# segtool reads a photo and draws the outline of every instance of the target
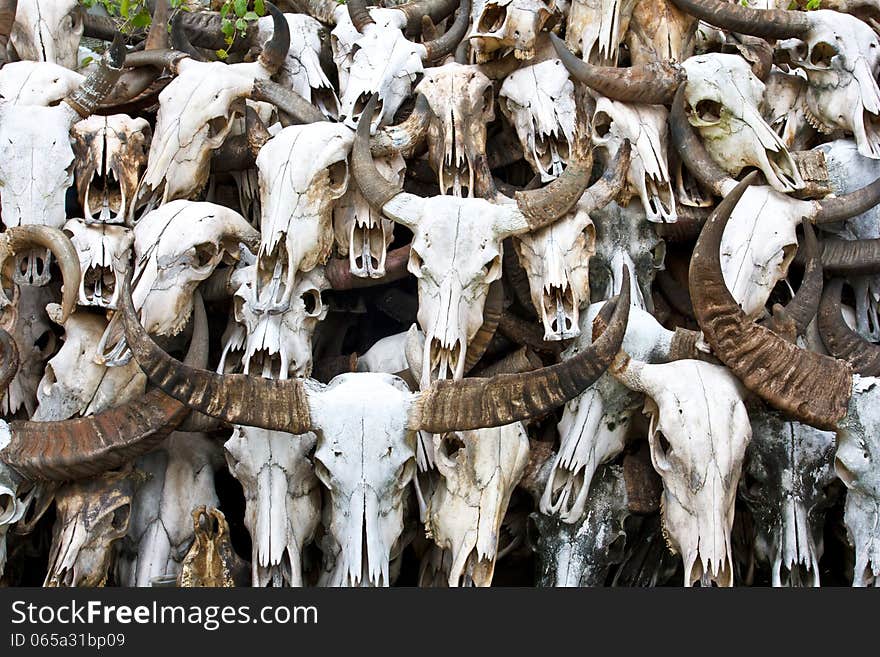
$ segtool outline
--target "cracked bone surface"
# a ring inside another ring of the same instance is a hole
[[[787,421],[781,414],[751,410],[752,439],[747,450],[746,463],[740,483],[740,492],[751,512],[756,527],[755,553],[760,560],[770,565],[772,586],[820,586],[819,562],[823,553],[823,529],[826,509],[831,505],[826,489],[835,479],[833,468],[834,433],[820,430],[800,423]]]
[[[569,9],[566,33],[566,45],[574,52],[590,63],[594,64],[614,66],[618,64],[619,48],[628,29],[633,10],[637,2],[633,0],[573,0]]]
[[[545,29],[556,11],[555,2],[547,4],[541,0],[487,0],[480,11],[472,13],[473,19],[467,37],[475,54],[476,63],[480,64],[502,56],[512,51],[516,60],[532,60],[536,54],[539,36]],[[475,11],[481,6],[478,2],[474,7]]]
[[[80,39],[83,33],[83,18],[84,8],[75,0],[56,0],[49,2],[42,0],[18,0],[15,22],[10,37],[11,43],[20,59],[26,60],[50,62],[75,70],[79,67],[78,55]]]

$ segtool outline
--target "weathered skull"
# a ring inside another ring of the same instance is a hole
[[[54,352],[56,341],[45,307],[54,300],[49,287],[22,286],[11,324],[3,326],[13,337],[19,353],[20,364],[16,374],[5,392],[0,410],[5,414],[13,414],[23,406],[29,416],[33,415],[36,403],[36,392],[42,376],[44,364],[49,355]]]
[[[44,586],[97,587],[105,584],[116,544],[125,536],[128,529],[133,495],[142,475],[132,470],[122,471],[111,471],[101,476],[64,484],[55,494],[56,513],[49,567]]]
[[[363,34],[355,28],[344,7],[337,14],[336,26],[331,33],[334,60],[338,67],[340,91],[340,117],[345,125],[354,129],[372,93],[378,93],[380,108],[373,120],[373,127],[390,123],[402,102],[411,95],[412,86],[418,75],[422,73],[426,50],[424,46],[405,39],[402,31],[406,24],[406,15],[395,9],[374,9],[369,12],[376,23],[365,26]]]
[[[482,167],[486,167],[486,127],[495,117],[492,81],[475,66],[449,63],[444,66],[426,69],[424,77],[414,90],[426,98],[433,114],[428,130],[429,162],[439,177],[440,194],[447,194],[451,188],[454,196],[473,196],[486,190],[476,189],[481,183],[475,179]]]
[[[227,462],[231,472],[242,485],[246,499],[245,522],[252,539],[252,585],[257,586],[303,586],[302,553],[305,545],[312,541],[321,518],[321,493],[309,455],[315,446],[316,438],[314,434],[295,435],[249,427],[235,427],[231,437],[225,444]]]
[[[837,450],[834,462],[835,472],[847,487],[844,517],[850,540],[855,549],[855,560],[853,576],[853,586],[880,586],[880,536],[877,531],[880,521],[880,470],[876,465],[880,452],[880,419],[877,412],[877,392],[880,382],[877,378],[855,376],[849,414],[837,436]]]
[[[745,390],[737,379],[724,367],[693,360],[684,360],[663,364],[644,364],[620,355],[612,368],[613,373],[630,388],[645,393],[645,411],[651,416],[648,434],[652,462],[663,482],[661,508],[665,532],[670,548],[682,556],[684,563],[684,583],[687,587],[698,581],[703,585],[733,586],[733,576],[730,534],[733,525],[736,491],[746,448],[751,436],[751,428],[743,400]]]
[[[580,308],[589,302],[589,260],[595,251],[595,228],[588,214],[580,210],[548,226],[513,238],[519,261],[527,274],[532,303],[540,312],[544,328],[544,340],[563,340],[580,335],[579,320]]]
[[[234,551],[231,543],[229,526],[224,515],[218,508],[195,507],[192,512],[194,540],[181,565],[181,570],[176,581],[180,587],[232,587],[236,585],[236,577],[241,571],[241,560]]]
[[[367,278],[379,278],[385,275],[385,262],[387,254],[387,248],[393,240],[393,222],[369,206],[369,205],[355,185],[349,185],[347,191],[333,206],[333,226],[337,248],[340,254],[349,258],[351,272],[357,276]],[[406,169],[406,162],[401,155],[379,158],[374,160],[381,175],[391,182],[402,184]]]
[[[141,173],[147,163],[147,152],[152,133],[149,123],[143,118],[133,119],[126,115],[93,116],[76,124],[72,131],[76,159],[75,174],[79,201],[88,222],[125,223],[135,210],[133,206]]]
[[[792,150],[805,150],[811,131],[804,109],[804,99],[808,84],[803,73],[786,73],[774,68],[766,81],[764,118],[773,130],[779,135],[786,147]]]
[[[34,421],[60,421],[76,416],[91,415],[120,404],[144,392],[146,385],[146,377],[134,361],[122,367],[108,368],[95,362],[98,345],[108,323],[102,316],[82,312],[78,312],[69,316],[64,324],[65,333],[62,347],[46,364],[42,379],[37,387],[38,406],[32,417]]]
[[[535,512],[529,516],[529,537],[537,557],[537,585],[543,587],[574,587],[601,586],[605,584],[611,566],[623,560],[623,549],[625,541],[624,522],[628,514],[626,499],[626,490],[622,469],[618,466],[605,466],[595,479],[583,512],[573,524],[566,523],[557,517]]]
[[[0,71],[0,97],[12,104],[21,105],[46,106],[55,105],[78,88],[84,79],[82,75],[60,65],[46,62],[21,61],[5,64]]]
[[[428,503],[425,530],[438,546],[451,554],[451,566],[447,574],[449,586],[469,585],[489,586],[492,580],[499,544],[499,532],[513,491],[522,476],[528,462],[529,448],[528,434],[522,424],[518,422],[500,427],[434,436],[434,459],[441,477]]]
[[[821,131],[828,133],[840,128],[852,133],[859,147],[859,152],[866,157],[880,159],[880,92],[876,80],[880,67],[880,40],[874,30],[856,17],[834,11],[822,10],[809,13],[811,28],[803,40],[793,39],[778,44],[787,50],[791,62],[806,72],[809,83],[805,96],[805,106],[810,122]]]
[[[634,192],[638,195],[649,221],[660,222],[675,222],[677,218],[675,200],[667,163],[668,130],[667,126],[668,112],[663,106],[626,104],[599,96],[596,101],[596,109],[592,121],[592,142],[599,148],[606,150],[610,158],[614,156],[627,138],[633,146],[627,178],[630,194]]]
[[[751,512],[756,526],[755,555],[771,565],[772,586],[793,585],[820,586],[819,560],[823,552],[823,535],[825,511],[829,503],[825,489],[835,480],[832,463],[835,433],[818,430],[803,424],[787,420],[779,414],[754,410],[751,415],[752,436],[740,485],[740,492]]]
[[[312,369],[312,339],[317,324],[327,316],[328,308],[320,294],[329,287],[323,275],[323,268],[319,267],[309,272],[298,274],[294,280],[293,294],[288,309],[282,312],[271,312],[262,308],[256,295],[253,282],[254,266],[241,269],[239,275],[245,281],[236,292],[234,298],[234,319],[224,336],[224,348],[218,371],[227,372],[239,370],[268,378],[281,379],[310,376]],[[230,356],[234,352],[241,352],[241,369]]]
[[[134,239],[134,232],[122,226],[99,223],[93,224],[77,219],[72,219],[65,224],[65,230],[72,235],[71,241],[78,253],[82,275],[80,281],[78,303],[83,306],[90,306],[115,310],[125,275],[131,268],[131,249]]]
[[[696,128],[702,137],[707,150],[714,160],[730,174],[737,176],[744,167],[753,166],[760,168],[769,183],[781,193],[801,189],[806,185],[797,167],[782,140],[763,119],[760,111],[765,85],[754,74],[746,60],[737,55],[710,53],[687,59],[682,65],[688,75],[685,85],[685,102],[690,124]]]
[[[333,202],[344,194],[348,186],[348,172],[347,157],[353,143],[353,133],[343,125],[323,122],[285,128],[263,146],[257,158],[259,172],[262,215],[260,224],[261,238],[257,261],[256,296],[268,311],[285,311],[291,302],[297,272],[310,270],[328,259],[333,243],[334,235],[331,224]]]
[[[634,200],[625,207],[613,202],[591,214],[596,231],[596,252],[590,261],[590,280],[594,300],[608,299],[619,293],[624,265],[634,274],[630,279],[633,305],[652,311],[651,288],[657,269],[662,269],[665,257],[665,244],[657,235],[652,223],[648,221],[640,202]]]
[[[290,48],[283,64],[274,79],[286,88],[292,90],[300,96],[320,109],[323,114],[329,118],[337,118],[339,111],[339,101],[331,83],[322,69],[319,58],[321,50],[322,33],[325,29],[318,20],[307,15],[289,13],[284,15],[290,31]],[[257,21],[259,42],[264,42],[274,35],[272,16],[265,16]]]
[[[403,380],[389,375],[360,373],[340,375],[318,394],[309,396],[309,405],[318,438],[314,459],[316,475],[329,491],[329,503],[325,504],[324,523],[327,532],[322,542],[326,572],[321,584],[332,586],[389,586],[389,556],[403,529],[404,497],[416,471],[415,432],[407,428],[407,415],[412,396]]]
[[[681,62],[694,54],[698,20],[668,0],[638,0],[628,16],[629,20],[628,30],[619,32],[620,36],[624,34],[631,65],[638,66],[664,61]],[[626,12],[626,4],[622,4],[621,12]]]
[[[10,39],[20,59],[27,60],[52,62],[73,70],[78,69],[78,50],[83,31],[83,9],[76,0],[54,0],[50,3],[43,0],[18,0],[15,22]]]
[[[159,448],[136,461],[136,467],[148,474],[148,479],[135,495],[127,535],[122,544],[117,564],[117,580],[121,586],[150,586],[153,580],[176,579],[193,538],[193,524],[190,511],[199,506],[218,507],[218,501],[214,486],[214,470],[222,459],[215,444],[202,434],[173,432]]]
[[[476,63],[483,63],[496,56],[500,57],[512,50],[516,59],[529,60],[535,56],[538,36],[548,25],[549,20],[556,16],[555,2],[546,5],[542,0],[488,0],[472,23],[471,30],[467,36],[476,55]],[[476,10],[480,5],[475,5]]]
[[[573,0],[570,7],[566,27],[566,44],[574,53],[580,53],[584,60],[594,64],[613,66],[617,65],[620,45],[627,30],[636,0]]]
[[[160,94],[158,112],[146,170],[138,188],[137,203],[148,202],[148,209],[176,199],[186,199],[194,197],[208,181],[212,151],[221,146],[231,130],[235,116],[244,112],[244,98],[252,92],[255,80],[269,78],[269,71],[258,62],[227,65],[221,62],[200,62],[186,58],[177,64],[177,75]],[[131,203],[129,219],[133,221],[136,204]]]
[[[558,59],[551,59],[532,66],[521,68],[507,76],[499,91],[499,103],[505,115],[516,130],[525,158],[535,172],[541,176],[542,182],[546,182],[559,176],[568,160],[570,150],[573,144],[577,127],[577,112],[575,104],[574,87],[566,69]]]

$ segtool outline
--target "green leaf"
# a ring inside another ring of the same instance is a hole
[[[227,37],[232,37],[235,32],[235,27],[231,20],[227,19],[223,19],[221,23],[221,30],[223,34]]]
[[[138,28],[144,28],[150,25],[151,21],[151,16],[147,10],[144,7],[131,21],[133,27]]]
[[[225,19],[229,13],[231,6],[229,3],[223,3],[225,4],[221,7],[220,12],[221,18]]]
[[[248,0],[234,0],[234,9],[237,16],[242,17],[247,12],[247,8]]]
[[[260,16],[266,15],[266,9],[264,0],[254,0],[254,11]]]
[[[217,50],[215,53],[220,60],[226,60],[228,57],[228,52],[225,50]]]
[[[247,22],[242,18],[238,18],[235,23],[235,26],[238,31],[242,33],[245,33],[247,29]]]
[[[244,20],[251,22],[259,19],[259,16],[254,12],[253,11],[249,11],[243,16]]]
[[[120,15],[126,18],[129,18],[130,4],[129,0],[121,0],[119,8]]]

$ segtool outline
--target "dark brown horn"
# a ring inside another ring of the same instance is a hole
[[[387,202],[399,194],[402,190],[381,176],[376,167],[371,153],[369,136],[372,119],[378,100],[378,94],[374,93],[369,100],[359,120],[350,159],[351,174],[362,195],[373,209],[380,212]]]
[[[794,323],[797,335],[803,335],[806,331],[807,327],[816,315],[819,309],[823,286],[823,271],[818,244],[813,227],[806,222],[802,225],[804,229],[804,240],[803,249],[806,263],[803,277],[798,291],[785,307],[785,316]]]
[[[880,346],[866,340],[846,324],[841,313],[841,296],[844,280],[837,278],[829,282],[822,294],[818,315],[818,328],[823,343],[830,354],[851,364],[855,372],[861,375],[874,377],[880,375]]]
[[[206,61],[201,52],[191,43],[184,25],[184,13],[180,13],[172,20],[171,29],[171,37],[172,47],[177,51],[184,53],[191,58],[197,61]]]
[[[578,159],[572,158],[561,175],[543,188],[527,191],[516,191],[515,196],[519,209],[527,218],[532,229],[536,229],[554,222],[572,210],[582,197],[586,196],[585,201],[591,211],[604,206],[617,194],[624,183],[631,156],[631,143],[626,139],[614,158],[609,161],[604,175],[592,186],[588,188],[592,170],[592,151],[588,148],[585,157]]]
[[[433,40],[422,42],[427,51],[426,60],[430,62],[437,61],[454,52],[456,48],[463,40],[470,26],[471,0],[461,0],[455,20],[441,37]]]
[[[377,286],[401,280],[409,275],[407,268],[410,255],[410,244],[388,252],[385,261],[385,275],[380,278],[366,278],[355,276],[351,273],[351,266],[348,258],[331,258],[325,267],[325,275],[332,288],[338,291]]]
[[[855,240],[825,239],[820,244],[822,265],[824,269],[830,273],[843,276],[862,275],[867,275],[880,273],[880,237],[875,239]]]
[[[306,390],[300,380],[270,380],[240,374],[221,375],[181,363],[167,354],[149,337],[140,324],[131,299],[130,281],[125,281],[122,295],[122,315],[126,340],[136,360],[151,382],[165,393],[192,409],[232,424],[239,424],[299,434],[310,430],[311,423]]]
[[[842,361],[801,349],[751,321],[737,304],[724,283],[720,265],[720,247],[722,234],[734,208],[756,176],[756,172],[750,174],[725,197],[704,227],[695,247],[689,270],[689,286],[696,318],[714,353],[748,388],[770,404],[802,422],[824,429],[833,430],[845,415],[851,393],[852,369]]]
[[[459,5],[458,0],[416,0],[416,1],[394,7],[393,8],[403,12],[407,18],[407,24],[405,30],[408,34],[419,34],[421,31],[423,17],[428,16],[435,25],[440,23],[444,19],[452,14]]]
[[[275,105],[281,111],[289,116],[297,124],[308,124],[327,120],[325,116],[314,106],[297,93],[269,80],[257,79],[254,84],[253,90],[250,95],[251,99],[267,102]]]
[[[0,398],[4,395],[18,371],[20,360],[17,346],[12,336],[5,330],[0,328],[0,364]]]
[[[273,20],[273,36],[264,46],[259,58],[260,64],[273,74],[278,72],[284,63],[290,50],[290,35],[289,26],[283,13],[273,4],[267,2],[265,5]]]
[[[680,67],[665,61],[659,61],[648,65],[620,68],[594,65],[580,59],[566,47],[565,42],[554,34],[550,33],[550,40],[563,64],[574,79],[604,96],[621,102],[645,104],[666,104],[670,103],[677,89],[686,79],[685,73]]]
[[[523,374],[505,374],[487,379],[471,378],[455,381],[436,381],[417,399],[409,423],[411,428],[437,433],[499,426],[545,414],[576,396],[600,377],[612,361],[621,346],[628,320],[630,305],[629,271],[624,267],[624,279],[621,293],[616,300],[604,304],[608,311],[613,311],[606,330],[576,356],[560,363]]]
[[[363,28],[367,25],[374,24],[375,22],[370,15],[367,6],[366,0],[348,0],[346,4],[350,20],[358,32],[363,33]]]
[[[483,323],[468,346],[465,362],[464,370],[466,374],[482,359],[490,343],[494,337],[504,310],[504,294],[503,281],[499,279],[490,284],[483,310]]]
[[[697,239],[706,221],[712,212],[712,208],[694,207],[678,204],[676,208],[677,219],[675,223],[654,224],[658,236],[669,242],[689,242]]]
[[[154,449],[182,422],[189,412],[185,405],[156,389],[128,403],[92,416],[51,422],[16,421],[9,424],[11,441],[0,453],[1,460],[26,479],[60,481],[91,477],[121,466]],[[199,296],[194,309],[194,331],[186,362],[207,364],[208,326],[203,304]]]
[[[168,0],[157,0],[154,7],[150,29],[147,36],[144,47],[145,50],[157,50],[168,49],[170,46],[170,40],[168,30],[169,19],[170,17]]]
[[[9,228],[0,235],[0,272],[4,271],[7,260],[15,255],[37,247],[48,249],[54,256],[61,270],[63,282],[60,323],[63,323],[76,307],[81,271],[78,255],[68,236],[62,230],[43,225],[23,225]],[[10,303],[0,282],[0,307]]]
[[[734,32],[770,39],[782,39],[800,37],[811,29],[812,23],[806,12],[773,9],[769,11],[742,6],[739,2],[727,2],[723,0],[671,0],[679,9],[709,24]]]
[[[101,59],[96,71],[83,81],[81,85],[69,96],[63,100],[77,112],[80,117],[87,118],[94,112],[103,100],[111,91],[121,75],[126,59],[126,49],[121,35],[117,34],[107,52]]]
[[[699,183],[708,188],[717,196],[723,196],[725,184],[735,180],[715,162],[708,153],[693,128],[687,120],[685,108],[685,85],[681,85],[675,94],[669,117],[670,140],[674,145],[681,159],[683,164]]]
[[[425,141],[433,113],[426,98],[420,93],[416,99],[415,104],[410,116],[397,125],[378,129],[370,139],[370,148],[373,156],[380,157],[400,153],[407,157],[411,156],[414,150]]]
[[[849,218],[857,216],[871,209],[880,203],[880,176],[875,181],[864,187],[853,192],[833,198],[818,200],[813,202],[819,209],[812,219],[813,224],[832,223],[842,221]]]

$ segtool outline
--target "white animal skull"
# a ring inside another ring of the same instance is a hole
[[[27,60],[52,62],[73,70],[78,68],[78,50],[83,31],[83,9],[76,0],[54,0],[50,3],[43,0],[18,0],[15,22],[10,39],[20,59]]]
[[[599,96],[596,101],[596,110],[592,119],[592,143],[607,152],[609,157],[614,157],[626,138],[634,145],[627,177],[631,195],[634,191],[640,199],[649,221],[660,222],[675,222],[677,218],[675,198],[669,173],[667,155],[668,133],[667,124],[668,112],[663,106],[626,104]]]
[[[574,140],[578,120],[574,94],[574,87],[566,69],[558,59],[550,59],[535,65],[521,68],[507,76],[499,92],[499,103],[505,115],[516,130],[526,160],[540,177],[543,183],[559,176],[567,163]]]
[[[134,240],[134,232],[123,226],[104,224],[91,224],[79,219],[72,219],[65,224],[64,229],[71,234],[71,241],[78,253],[82,275],[80,280],[78,303],[83,306],[92,306],[100,308],[115,309],[126,273],[131,269],[131,250]]]
[[[497,56],[502,56],[512,50],[518,60],[530,60],[535,56],[539,34],[547,27],[551,18],[558,16],[554,1],[546,4],[541,0],[488,0],[472,24],[471,29],[467,37],[476,55],[476,63],[483,63]]]
[[[82,75],[63,66],[49,62],[20,61],[5,64],[0,71],[0,98],[13,104],[43,106],[55,105],[78,88],[84,79]]]
[[[493,577],[498,550],[500,529],[513,491],[522,476],[528,462],[529,448],[528,434],[521,422],[500,427],[433,436],[434,458],[441,477],[428,503],[426,530],[435,543],[451,555],[451,565],[447,574],[449,586],[471,585],[490,586]]]
[[[804,110],[804,100],[808,84],[804,74],[786,73],[774,67],[765,83],[766,87],[764,96],[765,104],[764,118],[773,130],[779,135],[786,147],[792,150],[804,150],[812,131]]]
[[[566,27],[566,44],[574,53],[580,53],[584,60],[594,64],[613,66],[617,65],[620,45],[628,29],[634,6],[638,3],[634,0],[573,0],[570,7]]]
[[[246,499],[245,522],[252,539],[252,585],[257,586],[303,586],[302,555],[305,545],[312,541],[321,518],[321,492],[309,455],[315,446],[316,438],[314,434],[295,435],[249,427],[236,426],[229,440],[225,443],[226,457],[231,472],[242,485]]]
[[[754,74],[746,60],[737,55],[710,53],[688,58],[682,65],[688,75],[685,85],[685,103],[689,121],[703,138],[707,151],[718,164],[732,175],[738,175],[744,167],[753,166],[760,168],[769,183],[780,192],[789,192],[804,188],[805,183],[785,144],[763,119],[760,108],[766,86]]]

